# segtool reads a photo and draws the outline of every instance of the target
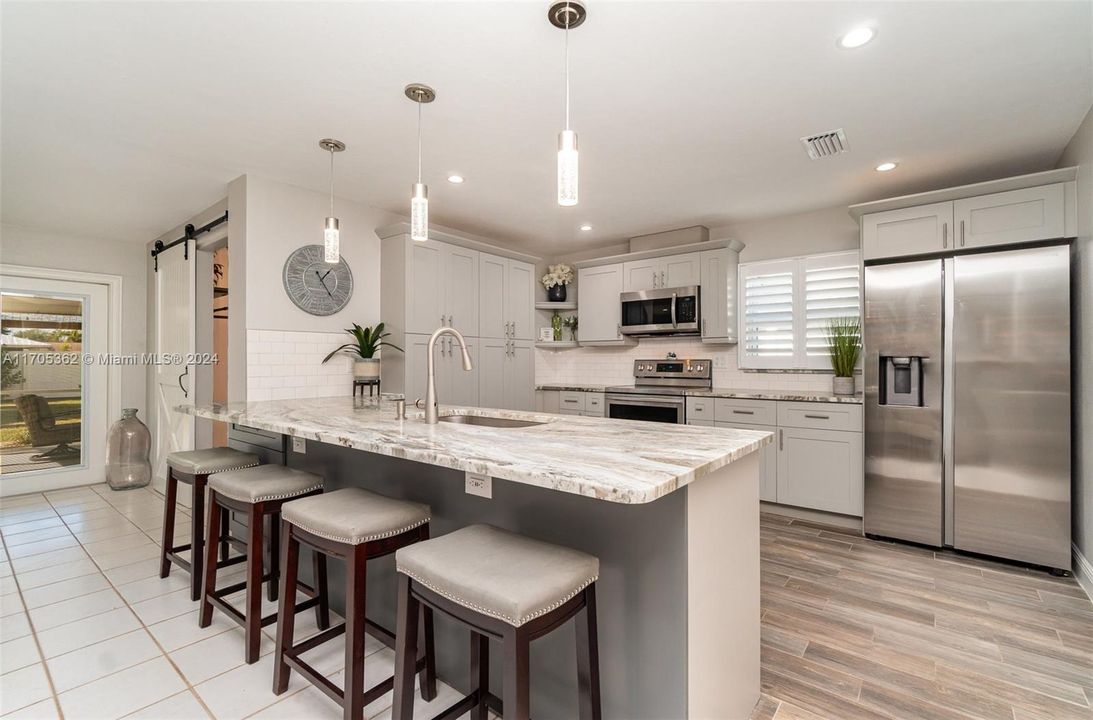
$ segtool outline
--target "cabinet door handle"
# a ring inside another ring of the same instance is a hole
[[[653,286],[654,288],[658,287],[658,273],[654,269],[653,274]]]
[[[948,236],[947,228],[947,222],[943,224],[943,248],[947,248],[947,239],[948,241],[947,234]]]
[[[746,410],[739,410],[735,409],[732,411],[734,414],[749,415],[755,415],[754,411]]]
[[[960,242],[962,248],[965,244],[965,221],[961,219],[960,224]]]
[[[660,286],[663,288],[665,285],[665,271],[662,270],[660,273]]]
[[[784,430],[779,429],[779,451],[784,450]]]
[[[445,315],[442,314],[440,320],[440,325],[443,326],[445,325]]]
[[[617,337],[622,337],[621,326],[621,324],[617,324]]]
[[[830,419],[830,416],[826,415],[812,414],[805,414],[804,417],[808,419],[821,419],[826,420]]]
[[[707,319],[703,317],[702,322],[702,335],[706,336],[707,332]]]

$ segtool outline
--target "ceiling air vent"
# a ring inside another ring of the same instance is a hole
[[[840,129],[805,137],[800,139],[810,159],[815,160],[848,152],[849,148],[844,129]]]

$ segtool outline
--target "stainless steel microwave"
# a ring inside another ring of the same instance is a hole
[[[621,293],[621,332],[626,335],[662,335],[666,334],[697,335],[700,331],[700,289],[697,285],[672,288],[663,288]]]

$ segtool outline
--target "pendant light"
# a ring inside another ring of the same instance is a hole
[[[423,104],[432,102],[436,96],[435,91],[429,86],[419,83],[413,83],[405,87],[404,92],[407,97],[418,105],[418,165],[417,182],[412,185],[411,206],[411,239],[415,241],[428,241],[428,188],[421,180],[421,109]]]
[[[558,204],[564,206],[578,205],[578,144],[576,132],[570,129],[569,34],[569,30],[582,24],[587,16],[587,11],[582,3],[571,0],[553,3],[548,12],[548,18],[552,25],[565,31],[565,128],[558,136],[557,197]]]
[[[347,145],[336,139],[326,138],[319,141],[319,146],[330,153],[330,215],[325,219],[324,232],[324,261],[331,264],[340,262],[340,223],[338,218],[334,216],[334,154],[345,150]]]

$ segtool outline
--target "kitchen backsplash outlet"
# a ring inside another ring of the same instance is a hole
[[[247,329],[247,398],[252,401],[338,396],[349,396],[352,392],[353,373],[351,357],[343,356],[333,358],[324,365],[321,360],[332,350],[346,342],[345,333],[283,331]]]
[[[633,361],[637,359],[665,358],[668,352],[675,352],[679,358],[709,358],[713,360],[713,386],[721,388],[768,390],[786,390],[831,391],[832,375],[823,373],[767,372],[744,371],[737,368],[737,347],[708,345],[693,339],[669,338],[662,339],[642,338],[637,346],[628,347],[585,347],[563,350],[536,349],[536,384],[624,385],[633,383]]]

